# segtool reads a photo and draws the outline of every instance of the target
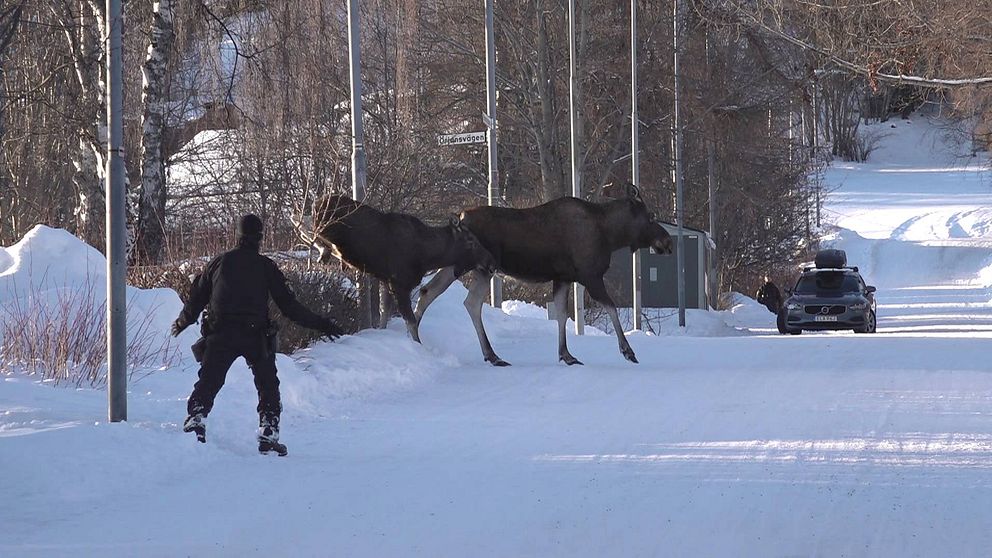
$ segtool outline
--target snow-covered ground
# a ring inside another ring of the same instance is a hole
[[[46,386],[27,376],[0,377],[0,555],[7,556],[822,556],[986,556],[992,536],[992,260],[992,188],[977,164],[932,154],[926,121],[898,122],[869,165],[835,165],[828,173],[828,213],[839,226],[832,239],[879,289],[879,334],[828,333],[778,336],[770,313],[743,296],[732,312],[690,314],[688,332],[662,326],[662,335],[629,334],[641,365],[624,362],[611,335],[570,337],[571,351],[587,365],[572,368],[556,363],[555,327],[542,310],[519,302],[486,312],[487,327],[497,352],[515,366],[498,369],[484,365],[456,283],[425,316],[422,347],[409,341],[397,321],[387,331],[368,331],[279,359],[285,406],[283,438],[290,447],[289,458],[261,457],[254,450],[255,390],[243,361],[235,365],[209,419],[208,445],[178,431],[196,369],[192,361],[131,383],[128,423],[107,424],[105,392]],[[25,251],[0,251],[0,280],[13,273]],[[49,260],[51,266],[77,266],[69,255]]]

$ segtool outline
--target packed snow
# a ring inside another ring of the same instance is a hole
[[[423,346],[410,341],[398,319],[385,331],[366,331],[278,358],[284,403],[283,437],[291,452],[285,459],[256,454],[255,389],[244,361],[235,364],[208,420],[208,444],[202,445],[179,430],[197,367],[185,349],[179,364],[130,382],[128,423],[108,424],[105,391],[52,386],[26,375],[0,376],[0,555],[7,556],[847,556],[985,556],[992,540],[992,363],[992,188],[982,170],[988,159],[947,157],[937,125],[920,119],[879,124],[888,134],[868,164],[834,164],[827,174],[828,245],[842,248],[878,290],[879,334],[832,332],[777,336],[772,313],[740,293],[726,312],[690,312],[683,332],[671,311],[659,311],[656,334],[628,333],[641,365],[625,362],[612,335],[569,336],[570,351],[587,365],[573,368],[557,363],[556,327],[543,308],[515,301],[484,312],[494,349],[515,366],[497,369],[484,364],[457,283],[429,309],[422,326]],[[0,250],[0,304],[10,304],[12,285],[29,283],[25,261],[56,281],[33,291],[70,288],[86,277],[102,278],[103,257],[63,232],[39,227],[17,245]],[[176,293],[130,290],[134,308],[152,308],[162,336],[179,309]]]

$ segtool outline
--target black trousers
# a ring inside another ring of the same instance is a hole
[[[258,394],[258,404],[257,409],[260,415],[279,416],[282,409],[275,360],[275,354],[268,350],[264,332],[254,328],[220,330],[208,336],[197,381],[187,403],[188,412],[192,414],[199,412],[206,416],[212,409],[215,397],[223,386],[230,367],[238,357],[244,357],[254,375],[254,381]]]

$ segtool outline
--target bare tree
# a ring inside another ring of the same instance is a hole
[[[150,41],[143,69],[143,93],[142,98],[143,110],[141,174],[139,205],[137,212],[138,220],[136,227],[137,252],[143,260],[156,261],[162,252],[165,239],[165,209],[167,192],[165,181],[165,159],[163,151],[168,105],[166,82],[168,78],[167,72],[175,38],[174,25],[175,8],[178,3],[174,0],[159,0],[154,4],[150,36]]]
[[[107,142],[107,129],[105,120],[107,97],[102,71],[105,66],[105,54],[103,50],[103,39],[106,35],[106,5],[100,1],[73,2],[66,0],[50,0],[50,8],[57,18],[70,55],[80,101],[76,108],[75,118],[77,126],[76,135],[78,148],[72,151],[71,159],[76,171],[73,177],[77,197],[75,211],[77,235],[96,247],[101,244],[103,215],[105,211],[104,179]]]

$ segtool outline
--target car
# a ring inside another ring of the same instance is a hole
[[[805,268],[793,288],[786,290],[787,298],[779,309],[777,320],[778,331],[783,334],[799,335],[805,330],[852,330],[858,333],[875,333],[877,329],[877,307],[875,297],[876,287],[866,284],[857,267],[848,267],[844,250],[823,250],[817,253],[814,267]]]

